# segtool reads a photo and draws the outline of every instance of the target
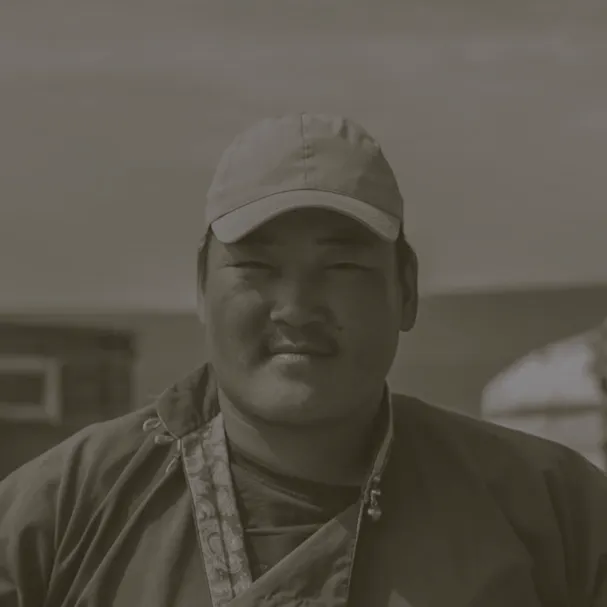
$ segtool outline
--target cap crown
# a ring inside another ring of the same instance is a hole
[[[400,219],[403,214],[403,202],[395,176],[379,145],[364,128],[347,118],[318,114],[304,113],[263,120],[238,136],[222,155],[207,196],[206,220],[209,224],[222,216],[250,203],[275,194],[297,190],[316,190],[340,194],[359,200]]]

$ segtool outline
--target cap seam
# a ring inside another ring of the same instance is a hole
[[[309,156],[309,148],[308,143],[306,139],[304,125],[304,115],[303,112],[300,116],[300,122],[302,142],[302,159],[304,167],[304,180],[307,184],[308,180],[308,168],[307,159]]]

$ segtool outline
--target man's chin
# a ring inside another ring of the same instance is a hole
[[[264,374],[257,384],[254,391],[257,413],[269,421],[283,421],[302,422],[320,419],[329,412],[325,403],[333,401],[327,390],[328,386],[301,378],[284,377],[279,374]]]

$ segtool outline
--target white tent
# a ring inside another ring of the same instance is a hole
[[[597,332],[590,332],[551,344],[528,354],[497,375],[484,389],[481,404],[482,417],[501,425],[517,429],[562,443],[580,452],[597,466],[606,469],[607,463],[603,446],[606,435],[604,407],[605,403],[593,367],[595,360],[593,344]]]

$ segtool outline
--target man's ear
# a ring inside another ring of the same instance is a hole
[[[418,292],[418,259],[416,254],[411,247],[408,252],[407,260],[400,265],[400,279],[403,299],[402,300],[401,321],[400,330],[403,332],[409,332],[414,326],[417,318],[419,301]]]

